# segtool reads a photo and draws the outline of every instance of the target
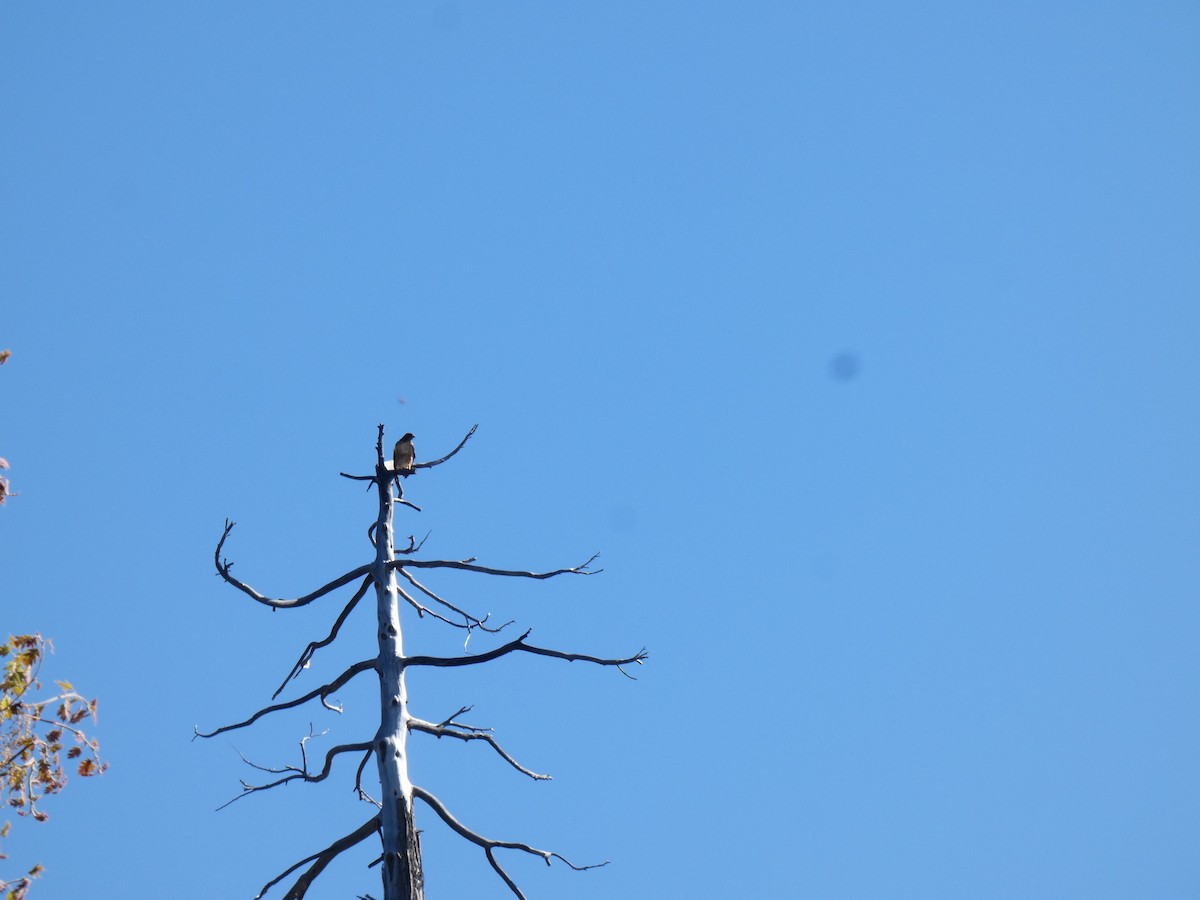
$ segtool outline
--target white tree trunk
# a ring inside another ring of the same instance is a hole
[[[408,771],[407,742],[409,716],[403,666],[403,646],[399,607],[399,592],[396,572],[387,565],[395,559],[393,521],[392,473],[380,462],[378,469],[379,515],[375,529],[376,553],[374,576],[376,589],[379,651],[377,669],[380,681],[381,723],[375,739],[375,749],[382,793],[380,818],[383,849],[382,874],[385,900],[423,900],[423,885],[419,841],[413,818],[413,790]]]

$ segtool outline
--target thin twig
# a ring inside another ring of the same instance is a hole
[[[419,551],[430,535],[432,531],[427,531],[426,535],[419,542],[415,542],[415,536],[410,534],[408,537],[409,543],[408,547],[404,548],[395,548],[395,552],[402,554],[410,554]]]

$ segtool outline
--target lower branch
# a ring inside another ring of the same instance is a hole
[[[296,882],[284,896],[283,900],[302,900],[314,880],[338,855],[359,843],[379,828],[379,816],[374,816],[354,831],[335,842],[325,849],[298,862],[267,883],[253,900],[260,900],[269,889],[299,868],[310,862],[314,863]]]
[[[521,842],[503,841],[487,838],[471,830],[458,821],[434,795],[418,786],[413,785],[413,795],[424,801],[454,831],[462,837],[484,849],[489,862],[517,897],[526,900],[521,891],[496,861],[493,851],[498,848],[519,850],[540,857],[550,866],[553,859],[558,859],[575,871],[583,871],[608,865],[608,861],[601,863],[581,866],[573,864],[559,853],[536,848]]]

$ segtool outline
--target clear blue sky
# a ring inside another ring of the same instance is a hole
[[[341,601],[273,614],[219,583],[210,559],[226,515],[240,522],[228,548],[241,576],[272,595],[301,594],[366,560],[374,499],[336,473],[370,466],[376,425],[415,432],[421,457],[449,450],[475,421],[480,432],[453,463],[411,479],[401,533],[431,531],[428,555],[549,569],[602,552],[602,576],[506,584],[454,572],[428,579],[458,602],[532,628],[537,642],[590,653],[652,652],[637,684],[609,671],[532,658],[410,679],[414,712],[438,720],[468,702],[521,762],[556,779],[532,784],[485,749],[413,737],[413,776],[477,830],[613,865],[587,874],[508,856],[529,898],[1195,898],[1200,892],[1200,376],[1200,8],[1193,3],[241,2],[155,3],[3,3],[0,17],[0,345],[14,352],[0,373],[0,447],[19,495],[0,511],[0,627],[54,638],[53,672],[101,698],[100,740],[113,768],[101,781],[73,781],[43,828],[17,827],[12,861],[47,864],[36,897],[251,897],[269,877],[363,821],[348,762],[321,788],[293,786],[214,812],[250,776],[235,751],[268,766],[292,763],[309,722],[331,733],[311,748],[370,737],[377,703],[369,679],[345,692],[342,718],[314,709],[208,742],[189,742],[192,729],[235,721],[264,703],[306,642],[324,634]],[[510,896],[482,858],[420,807],[429,898]],[[299,683],[307,690],[373,651],[367,607]],[[319,880],[312,900],[380,893],[366,844]],[[407,623],[413,652],[455,653],[462,639],[432,622]]]

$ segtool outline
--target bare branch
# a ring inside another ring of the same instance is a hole
[[[260,900],[269,889],[299,868],[310,862],[314,863],[297,881],[284,896],[283,900],[302,900],[314,880],[338,855],[359,843],[379,828],[379,816],[374,816],[354,831],[336,841],[324,850],[310,856],[298,862],[267,883],[256,896],[254,900]]]
[[[450,568],[492,575],[538,579],[545,579],[565,574],[591,575],[601,573],[603,569],[589,569],[590,564],[600,555],[596,553],[581,565],[573,567],[538,573],[530,571],[498,569],[475,564],[473,558],[462,560],[395,560],[389,563],[390,568],[402,569],[406,567],[423,568]]]
[[[576,871],[583,871],[608,865],[608,860],[602,863],[582,866],[573,864],[559,853],[535,848],[522,842],[503,841],[487,838],[471,830],[458,821],[436,797],[421,787],[413,785],[413,795],[429,805],[451,829],[469,841],[483,848],[490,863],[516,896],[524,900],[524,896],[515,884],[500,867],[496,861],[492,851],[498,848],[519,850],[540,857],[550,866],[553,859],[557,859]]]
[[[376,669],[376,660],[372,659],[353,664],[333,681],[317,688],[307,694],[293,700],[265,707],[259,710],[246,720],[235,724],[220,727],[211,732],[205,733],[195,729],[194,737],[210,738],[222,733],[249,726],[262,717],[270,713],[296,707],[311,700],[319,697],[323,705],[336,712],[341,712],[340,708],[328,704],[325,699],[332,693],[342,687],[359,673]]]
[[[413,468],[427,468],[442,464],[457,454],[477,430],[478,424],[476,423],[453,450],[445,456],[433,461],[421,463],[414,463]]]
[[[409,543],[408,547],[404,548],[395,548],[395,552],[402,554],[410,554],[419,551],[430,535],[431,531],[427,531],[426,535],[419,542],[415,542],[415,536],[410,534],[408,537]]]
[[[458,714],[465,712],[469,708],[463,708],[448,720],[438,724],[434,724],[413,718],[409,720],[409,728],[430,734],[440,738],[444,736],[456,738],[463,741],[482,740],[489,744],[503,759],[520,772],[535,780],[552,780],[550,775],[536,773],[522,766],[501,747],[491,734],[486,733],[490,730],[467,725],[453,721]]]
[[[260,785],[252,785],[242,780],[242,793],[218,807],[218,811],[250,794],[266,790],[297,780],[312,783],[323,781],[330,775],[334,758],[343,753],[370,750],[374,742],[363,742],[336,746],[327,752],[322,770],[315,774],[307,772],[307,761],[303,759],[301,768],[290,766],[279,769],[271,769],[256,765],[242,758],[249,765],[257,769],[273,773],[290,772],[286,776],[275,781]]]
[[[304,606],[332,591],[349,583],[358,578],[368,574],[370,567],[365,565],[351,571],[311,593],[295,599],[276,599],[268,598],[231,575],[232,562],[221,557],[223,546],[236,523],[226,518],[224,531],[214,553],[214,561],[217,572],[225,581],[258,602],[273,608],[294,608]]]
[[[466,628],[467,626],[452,621],[425,606],[417,601],[402,588],[397,585],[397,590],[401,597],[415,609],[419,618],[423,618],[427,614],[436,619],[454,627]]]
[[[497,627],[488,627],[485,623],[490,616],[490,613],[481,619],[466,612],[447,601],[419,582],[410,573],[403,569],[399,569],[400,574],[415,587],[431,599],[463,617],[464,623],[462,624],[451,622],[438,615],[432,614],[437,618],[449,624],[468,629],[468,641],[472,629],[477,628],[490,633],[498,633],[514,622],[510,620]],[[422,609],[417,603],[405,594],[411,604]]]
[[[645,648],[628,658],[600,658],[582,654],[567,653],[551,649],[538,647],[524,643],[531,631],[526,631],[523,635],[512,641],[485,653],[458,657],[413,656],[402,659],[402,667],[419,666],[454,667],[484,663],[514,652],[525,652],[570,661],[583,661],[604,666],[620,667],[630,663],[641,664],[649,655]]]
[[[493,849],[490,846],[485,848],[485,855],[492,867],[518,898],[518,900],[528,900],[516,884],[501,866],[495,857]]]
[[[310,642],[302,653],[289,674],[273,694],[271,699],[276,699],[290,681],[297,677],[303,669],[307,668],[316,650],[329,645],[335,640],[342,625],[348,616],[365,594],[372,581],[369,574],[363,581],[360,587],[344,608],[333,625],[327,637],[317,642]]]
[[[382,804],[372,798],[362,789],[361,782],[362,776],[366,766],[373,754],[374,750],[372,745],[371,749],[368,749],[358,767],[355,779],[355,790],[358,795],[359,799],[371,803],[377,807],[381,807]]]
[[[471,711],[474,707],[473,705],[461,707],[449,717],[437,724],[444,726],[448,725],[456,719],[460,715]],[[461,724],[458,726],[474,731],[490,731],[491,729]]]
[[[384,424],[380,422],[377,426],[377,440],[376,444],[377,462],[377,473],[370,475],[354,475],[343,472],[339,472],[340,476],[352,480],[357,480],[371,482],[377,482],[379,476],[378,467],[382,466],[383,456],[383,446]],[[368,490],[370,486],[368,483]]]

